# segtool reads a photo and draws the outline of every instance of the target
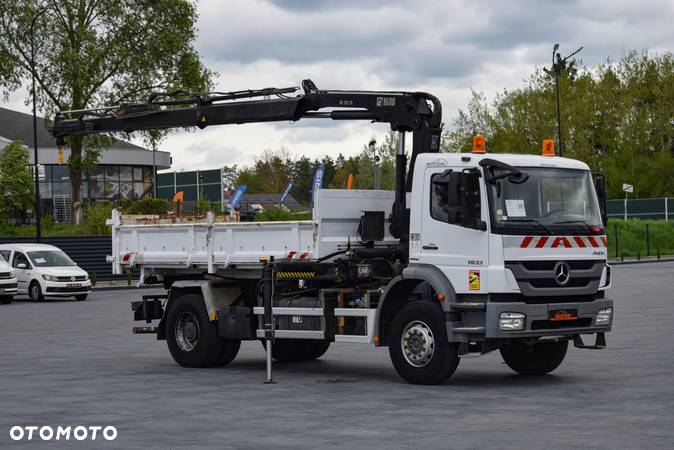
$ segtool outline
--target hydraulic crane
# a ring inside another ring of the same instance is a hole
[[[303,94],[292,96],[286,95],[299,91],[298,87],[261,89],[221,93],[193,94],[180,93],[166,94],[153,94],[146,102],[132,103],[81,110],[61,111],[56,114],[51,132],[57,139],[59,145],[63,145],[68,136],[101,133],[130,132],[153,129],[185,128],[195,126],[201,129],[214,125],[288,121],[296,121],[306,118],[323,118],[335,120],[366,120],[389,123],[393,131],[400,132],[399,147],[396,158],[395,200],[390,221],[390,233],[401,241],[401,257],[405,260],[409,229],[409,210],[406,204],[406,193],[411,191],[415,160],[420,153],[438,153],[442,123],[442,110],[440,100],[431,94],[420,92],[320,90],[310,79],[302,81]],[[413,140],[410,167],[406,179],[407,158],[405,151],[405,132],[412,132]]]

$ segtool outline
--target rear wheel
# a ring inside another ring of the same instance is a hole
[[[11,304],[13,299],[13,296],[1,296],[0,299],[0,304]]]
[[[240,349],[240,340],[230,339],[224,339],[219,336],[217,323],[210,321],[202,298],[197,295],[189,294],[180,297],[172,304],[167,315],[166,328],[166,333],[168,348],[174,360],[180,365],[186,367],[201,367],[224,366],[234,359]]]
[[[315,341],[287,339],[278,339],[273,342],[272,349],[272,358],[280,362],[306,361],[320,358],[328,350],[330,345],[330,341]],[[262,341],[263,346],[266,348],[266,342]]]
[[[568,341],[552,342],[538,343],[534,345],[527,345],[523,343],[517,342],[506,345],[500,348],[501,354],[505,362],[511,369],[520,374],[525,375],[543,375],[552,372],[561,364],[564,359],[568,349]]]
[[[392,363],[400,376],[410,383],[428,385],[441,383],[451,376],[459,365],[458,345],[447,341],[446,330],[442,308],[438,304],[427,301],[415,301],[406,305],[396,314],[389,332],[389,352]]]
[[[39,282],[35,281],[34,281],[30,284],[29,291],[29,296],[32,301],[36,302],[40,302],[44,300],[44,297]]]

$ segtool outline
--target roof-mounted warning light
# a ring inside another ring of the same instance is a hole
[[[472,139],[472,153],[481,154],[486,153],[486,150],[485,139],[483,135],[475,135]]]
[[[544,139],[542,145],[542,156],[555,156],[555,141],[552,139]]]

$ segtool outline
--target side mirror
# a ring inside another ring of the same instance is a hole
[[[27,267],[26,263],[18,263],[16,267],[20,269],[26,269]]]
[[[606,227],[608,223],[607,206],[606,181],[605,176],[601,173],[593,173],[594,184],[598,199],[601,217],[604,227]]]

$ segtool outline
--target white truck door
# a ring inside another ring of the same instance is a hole
[[[458,197],[457,192],[449,192],[449,171],[461,173],[465,168],[430,167],[425,170],[422,214],[420,263],[436,266],[447,276],[457,293],[487,293],[488,240],[489,232],[456,221],[456,213]],[[476,175],[471,179],[469,187],[473,189],[475,202],[472,215],[477,217],[479,221],[488,222],[488,216],[483,182],[483,178]]]

